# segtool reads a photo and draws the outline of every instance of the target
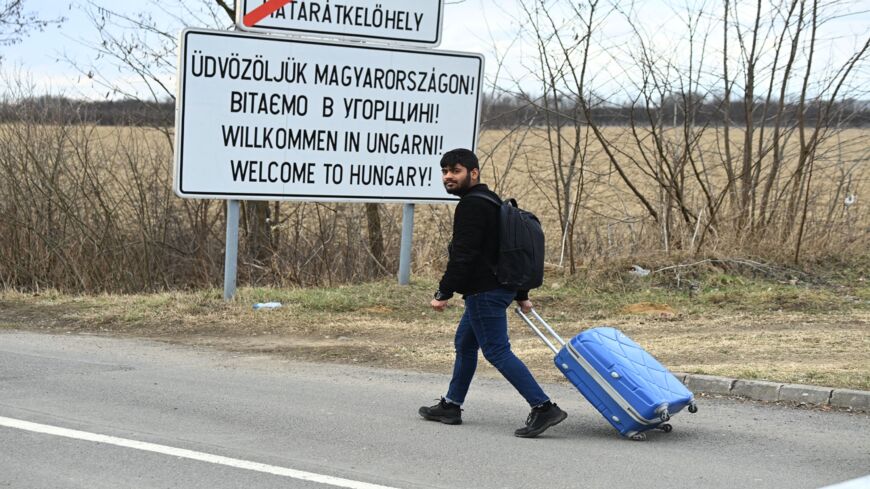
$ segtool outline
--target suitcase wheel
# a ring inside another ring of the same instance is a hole
[[[647,437],[645,433],[637,433],[632,435],[628,438],[634,441],[646,441]]]
[[[694,402],[689,405],[688,410],[691,414],[697,413],[698,409],[696,404]]]
[[[656,427],[656,429],[660,430],[666,433],[670,433],[673,429],[672,425],[667,423],[663,423]]]

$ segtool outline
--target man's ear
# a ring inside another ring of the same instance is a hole
[[[477,168],[471,170],[471,175],[473,181],[478,182],[480,181],[480,170]]]

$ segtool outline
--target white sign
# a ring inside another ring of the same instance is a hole
[[[175,191],[180,197],[246,200],[315,200],[319,201],[418,202],[456,201],[444,189],[440,179],[440,156],[455,147],[476,149],[483,57],[476,54],[428,50],[396,49],[366,45],[346,45],[189,28],[181,36],[176,132]]]
[[[236,10],[237,14],[236,24],[240,30],[259,32],[278,32],[321,37],[325,36],[373,41],[403,42],[421,44],[434,47],[440,44],[444,0],[323,0],[297,0],[293,1],[259,0],[239,0]]]

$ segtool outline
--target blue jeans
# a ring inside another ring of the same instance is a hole
[[[496,289],[465,296],[465,310],[457,329],[455,339],[456,354],[453,374],[445,400],[461,405],[464,401],[476,369],[478,357],[478,349],[482,350],[484,356],[514,387],[533,408],[549,400],[526,366],[511,350],[508,335],[506,310],[515,298],[516,292],[504,289]]]

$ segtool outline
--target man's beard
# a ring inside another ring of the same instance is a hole
[[[471,186],[472,177],[471,179],[471,172],[468,172],[466,179],[463,181],[458,183],[456,187],[452,190],[445,185],[445,189],[449,194],[456,195],[461,195],[467,192],[467,191]]]

